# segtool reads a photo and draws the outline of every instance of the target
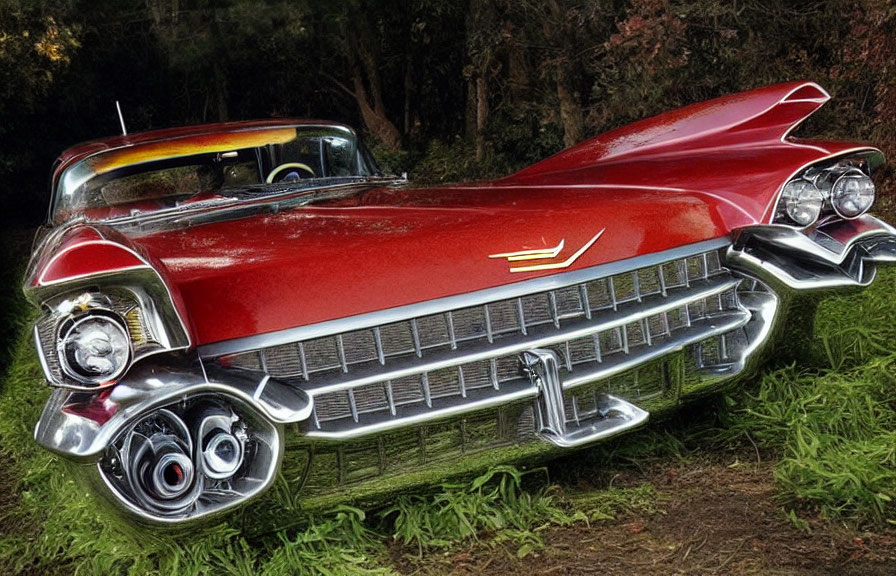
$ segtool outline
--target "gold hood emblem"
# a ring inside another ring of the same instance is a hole
[[[515,252],[493,254],[488,257],[505,259],[510,263],[531,260],[542,260],[555,259],[563,249],[566,239],[562,239],[558,245],[552,248],[519,251]],[[586,251],[595,243],[604,232],[605,228],[596,234],[580,248],[565,260],[561,262],[535,264],[513,267],[511,264],[510,273],[568,268]]]

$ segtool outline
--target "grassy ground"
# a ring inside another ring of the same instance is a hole
[[[896,556],[896,538],[889,526],[896,523],[896,331],[896,273],[887,272],[862,294],[823,301],[813,337],[797,351],[798,361],[777,361],[741,390],[685,410],[675,418],[532,471],[498,468],[468,483],[447,485],[428,494],[398,497],[383,508],[363,510],[345,506],[311,519],[305,526],[249,539],[231,525],[212,526],[198,534],[152,532],[97,512],[97,503],[61,463],[33,444],[30,432],[47,395],[27,332],[21,299],[14,291],[4,295],[5,324],[19,330],[6,357],[10,358],[0,395],[0,498],[0,572],[30,574],[434,574],[581,573],[602,567],[602,573],[663,571],[689,573],[825,573],[851,567],[866,573],[881,572]]]

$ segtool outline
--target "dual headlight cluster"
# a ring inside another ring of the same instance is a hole
[[[875,184],[862,167],[845,164],[838,164],[824,169],[809,169],[784,186],[778,206],[776,221],[783,223],[794,223],[803,227],[810,226],[826,213],[832,213],[844,219],[855,218],[868,211],[874,202],[875,194]]]
[[[272,482],[277,469],[280,450],[280,433],[277,428],[246,403],[236,398],[216,392],[192,395],[133,418],[130,425],[121,430],[104,452],[98,464],[101,477],[116,498],[140,517],[159,522],[174,522],[216,513],[236,505],[262,491]]]

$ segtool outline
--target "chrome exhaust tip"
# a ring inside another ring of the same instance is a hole
[[[201,491],[201,482],[197,477],[196,468],[191,457],[193,445],[186,425],[180,417],[167,410],[162,410],[144,420],[145,425],[136,427],[128,435],[121,454],[127,478],[137,501],[144,507],[169,513],[184,509],[193,504]]]
[[[155,464],[151,469],[150,478],[148,484],[155,495],[162,499],[169,500],[179,498],[189,491],[194,479],[195,474],[193,464],[189,457],[181,452],[170,452],[158,457]]]
[[[235,430],[234,424],[238,419],[229,411],[212,408],[204,411],[199,417],[199,423],[195,433],[201,455],[202,472],[209,478],[215,480],[223,480],[231,477],[239,470],[243,463],[245,434],[239,435],[240,430]]]

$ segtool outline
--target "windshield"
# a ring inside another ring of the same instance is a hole
[[[227,191],[252,186],[256,190],[270,184],[272,191],[282,191],[285,184],[296,186],[313,185],[337,178],[369,177],[379,173],[371,157],[349,129],[338,127],[300,126],[191,137],[116,149],[93,155],[67,169],[58,181],[51,220],[57,224],[79,215],[95,220],[124,217],[227,196]]]

